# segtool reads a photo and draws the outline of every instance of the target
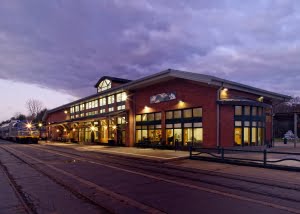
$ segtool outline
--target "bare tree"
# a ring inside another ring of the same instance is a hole
[[[39,112],[43,109],[43,105],[41,101],[34,99],[29,99],[28,101],[27,99],[26,105],[27,109],[31,115],[31,116],[36,117]]]

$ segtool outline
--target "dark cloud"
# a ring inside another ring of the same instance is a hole
[[[120,0],[68,0],[44,1],[34,0],[20,1],[2,0],[0,9],[0,78],[36,84],[49,88],[66,92],[78,96],[84,96],[94,92],[93,85],[102,75],[110,75],[125,78],[134,79],[169,68],[183,69],[195,72],[210,74],[251,85],[292,95],[300,95],[300,42],[299,37],[300,5],[298,1],[225,1],[174,0],[170,1],[130,0],[126,1]]]

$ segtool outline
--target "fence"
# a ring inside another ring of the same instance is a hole
[[[300,171],[300,153],[267,151],[267,149],[259,150],[230,149],[220,148],[210,148],[194,147],[190,147],[190,159],[196,159],[209,160],[228,163],[257,166],[269,168],[281,168],[285,169],[290,170]]]

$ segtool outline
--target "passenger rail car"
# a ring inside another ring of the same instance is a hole
[[[20,143],[38,143],[39,137],[40,134],[38,130],[30,124],[28,124],[22,121],[18,121],[14,120],[15,121],[10,121],[9,123],[3,124],[0,128],[0,138],[7,140],[9,140]]]

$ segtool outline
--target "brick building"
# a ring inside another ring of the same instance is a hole
[[[191,144],[201,145],[205,147],[213,147],[220,146],[224,147],[235,146],[262,145],[271,141],[272,135],[272,105],[290,99],[290,97],[215,77],[201,74],[168,69],[168,70],[133,81],[107,76],[100,78],[95,87],[98,93],[48,111],[44,118],[47,124],[48,138],[54,140],[64,140],[82,143],[102,143],[123,144],[127,146],[133,146],[137,144],[158,144],[172,147],[175,143],[184,146]]]

